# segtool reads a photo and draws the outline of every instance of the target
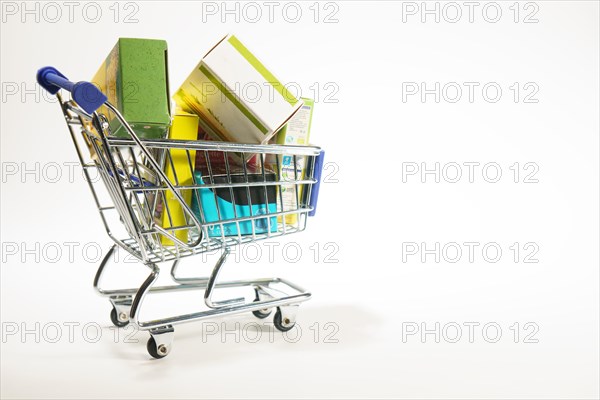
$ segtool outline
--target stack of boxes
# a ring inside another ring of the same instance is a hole
[[[201,60],[173,96],[178,109],[171,119],[168,83],[166,42],[159,40],[137,39],[120,39],[96,74],[93,80],[141,138],[168,138],[178,140],[205,139],[252,144],[308,145],[314,101],[304,98],[296,98],[234,35],[228,35],[217,43]],[[286,212],[297,209],[302,195],[302,185],[285,185],[279,186],[251,186],[247,188],[192,189],[179,191],[184,200],[200,220],[210,224],[209,235],[215,237],[275,232],[284,219],[273,217],[219,224],[222,220],[276,213],[279,197]],[[212,184],[225,183],[279,181],[303,179],[306,165],[302,158],[295,160],[286,156],[264,160],[264,176],[259,158],[246,155],[243,159],[233,153],[225,165],[223,152],[214,155],[208,153],[171,149],[164,162],[164,172],[174,185]],[[187,242],[191,217],[181,205],[175,194],[167,190],[162,197],[155,220],[178,241]],[[108,116],[112,135],[125,138],[129,136],[108,109],[101,112]],[[285,224],[297,224],[297,214],[285,215]],[[251,98],[247,96],[249,86],[255,87],[259,94]],[[171,237],[161,236],[162,245],[174,245]]]

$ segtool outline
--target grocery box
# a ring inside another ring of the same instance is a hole
[[[222,221],[230,219],[263,215],[277,212],[277,191],[276,186],[244,186],[246,187],[223,188],[206,188],[198,189],[192,200],[192,209],[197,217],[202,221],[202,213],[207,223]],[[230,166],[230,182],[226,172],[222,169],[213,167],[212,180],[210,174],[199,171],[194,172],[197,184],[239,183],[252,182],[272,182],[276,180],[276,172],[266,171],[264,178],[262,172],[248,171],[245,175],[242,169]],[[255,220],[254,225],[254,232],[257,234],[269,232],[269,223],[271,232],[277,232],[277,217],[266,217]],[[238,223],[232,222],[223,224],[224,229],[223,236],[231,236],[238,235]],[[252,235],[252,220],[239,222],[239,235]],[[221,237],[221,224],[208,227],[208,233],[210,237]]]
[[[170,123],[170,103],[168,89],[167,58],[167,43],[162,40],[120,38],[92,80],[108,98],[109,102],[115,106],[139,136],[145,138],[161,138],[166,137]],[[105,106],[99,110],[109,118],[112,133],[118,137],[130,137],[120,125],[114,116]]]
[[[301,108],[277,134],[275,138],[276,143],[282,145],[308,145],[309,143],[311,125],[314,106],[314,99],[302,98],[303,104]],[[293,181],[296,179],[303,179],[306,167],[304,157],[297,157],[295,167],[293,157],[289,156],[282,156],[280,162],[280,175],[281,181]],[[297,199],[302,199],[303,185],[290,185],[281,185],[283,208],[285,210],[292,210],[297,209]],[[298,218],[298,214],[289,214],[284,217],[287,224],[296,224]],[[278,168],[274,165],[274,160],[270,159],[268,161],[272,168]]]
[[[276,139],[276,144],[287,145],[308,145],[309,143],[311,125],[314,106],[314,100],[307,98],[301,98],[303,105],[297,113],[289,120],[287,124],[283,126],[281,130],[277,132]]]
[[[175,185],[193,185],[193,170],[196,156],[196,152],[192,150],[189,151],[189,160],[187,151],[183,149],[172,149],[170,152],[170,158],[166,156],[164,171],[168,179]],[[181,204],[172,191],[167,190],[164,197],[167,207],[162,206],[161,225],[164,228],[177,228],[188,224],[185,212]],[[180,140],[196,140],[198,133],[198,116],[191,114],[178,114],[173,117],[173,121],[169,131],[169,139]],[[171,232],[176,238],[185,243],[188,241],[188,229],[180,229]],[[186,203],[191,207],[192,193],[192,189],[188,190],[181,190],[180,192]],[[162,236],[161,240],[163,245],[174,245],[173,241],[167,237]]]
[[[227,35],[206,54],[174,95],[175,103],[186,111],[200,115],[202,128],[216,140],[256,144],[266,144],[271,138],[302,106],[302,101],[291,94],[277,78],[233,35]],[[249,95],[248,87],[254,91]]]

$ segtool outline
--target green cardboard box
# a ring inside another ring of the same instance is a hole
[[[109,101],[117,108],[140,137],[149,139],[166,137],[170,123],[170,105],[168,85],[167,54],[167,43],[163,40],[120,38],[92,80],[107,96]],[[116,136],[126,138],[130,136],[118,122],[113,114],[104,106],[101,110],[109,119],[112,133]]]

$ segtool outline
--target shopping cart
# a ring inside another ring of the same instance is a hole
[[[57,96],[88,184],[108,235],[115,242],[101,262],[94,280],[94,288],[112,303],[111,319],[115,326],[122,327],[130,323],[151,334],[146,347],[151,356],[161,359],[171,351],[175,324],[249,312],[260,318],[267,318],[275,309],[273,325],[284,333],[294,327],[298,305],[312,297],[310,293],[289,281],[279,278],[218,282],[218,276],[232,246],[296,233],[305,229],[308,216],[314,216],[324,153],[319,147],[305,146],[258,145],[205,141],[186,141],[140,138],[119,112],[95,86],[88,82],[73,83],[51,66],[38,70],[37,81],[44,89]],[[191,289],[204,290],[205,309],[194,313],[143,321],[139,317],[146,294],[181,291]],[[132,255],[152,271],[139,288],[108,290],[101,287],[104,272],[117,246]],[[216,251],[220,256],[209,277],[182,277],[177,274],[177,265],[182,258]],[[159,276],[159,263],[171,262],[170,275],[175,284],[153,287]],[[216,301],[213,293],[226,288],[244,288],[246,296]],[[111,135],[112,118],[129,134],[124,138]],[[186,176],[192,176],[191,180],[178,179],[182,156],[187,162]],[[282,163],[284,156],[294,166],[284,175]],[[71,99],[64,99],[60,92],[61,87],[71,93]],[[109,112],[102,114],[96,111],[101,107]],[[293,202],[289,202],[289,193],[294,193]],[[180,167],[174,168],[174,160],[178,160]],[[287,191],[288,201],[282,196]]]

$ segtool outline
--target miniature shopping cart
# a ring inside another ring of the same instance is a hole
[[[101,262],[94,280],[94,288],[112,303],[111,321],[120,328],[130,323],[151,334],[146,347],[151,356],[161,359],[171,351],[175,324],[249,312],[260,318],[266,318],[274,311],[273,325],[281,331],[288,331],[294,326],[299,303],[309,299],[311,294],[295,284],[279,278],[218,282],[218,276],[232,246],[292,234],[305,229],[308,216],[314,215],[324,152],[316,147],[304,146],[256,145],[207,141],[186,141],[140,138],[119,112],[93,84],[86,82],[73,83],[51,66],[38,70],[37,78],[40,85],[58,98],[87,181],[107,232],[114,244]],[[146,294],[180,291],[192,289],[203,290],[206,309],[194,313],[141,322],[139,316]],[[101,283],[106,266],[117,246],[132,255],[152,271],[139,288],[108,290],[102,288]],[[176,272],[181,258],[211,252],[218,252],[220,256],[209,277],[181,277]],[[170,273],[174,285],[152,287],[160,275],[158,263],[172,262]],[[225,288],[242,288],[248,292],[245,297],[221,300],[214,299],[213,294]],[[187,161],[185,174],[192,180],[179,179],[182,158]],[[124,138],[113,135],[115,121],[127,134]],[[284,157],[293,167],[286,174],[282,174]],[[68,101],[60,93],[61,87],[72,94]],[[180,168],[170,168],[174,165],[176,158]],[[289,201],[289,193],[294,194],[293,201]],[[101,106],[105,113],[97,112]]]

